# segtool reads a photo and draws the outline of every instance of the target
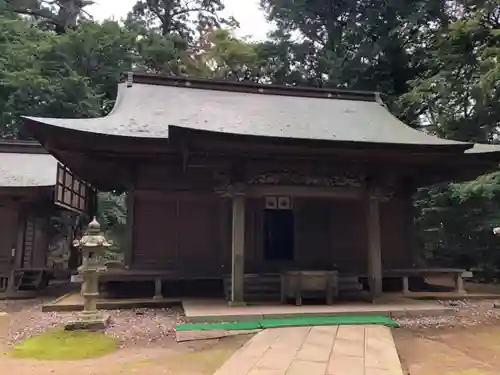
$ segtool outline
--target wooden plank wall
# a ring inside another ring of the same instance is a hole
[[[0,202],[0,274],[6,272],[10,269],[11,255],[12,248],[16,246],[17,226],[18,218],[17,211],[14,206],[2,206]]]
[[[133,267],[143,269],[157,269],[174,270],[186,273],[193,273],[217,270],[221,268],[220,256],[222,239],[222,232],[220,228],[220,213],[223,209],[219,198],[214,194],[200,194],[188,193],[152,195],[135,191],[133,250],[132,263]]]
[[[220,275],[229,273],[231,268],[231,200],[213,194],[187,193],[151,193],[135,191],[132,267],[139,269],[160,269],[177,271],[182,275]],[[295,214],[295,257],[294,266],[309,268],[333,267],[346,272],[365,272],[367,264],[366,202],[353,200],[295,199],[293,203]],[[382,253],[384,268],[411,266],[414,256],[411,199],[399,197],[381,205]],[[279,269],[280,265],[271,265],[264,259],[263,242],[263,199],[248,199],[246,207],[245,258],[247,272],[268,271]]]
[[[8,206],[0,206],[0,268],[10,267],[10,262],[12,247],[16,248],[15,268],[41,268],[46,267],[46,261],[49,243],[49,218],[47,212],[38,212],[29,205],[12,204]]]
[[[402,268],[408,268],[412,267],[416,260],[417,251],[415,239],[414,222],[414,210],[412,200],[410,196],[397,196],[388,202],[381,205],[381,209],[382,255],[383,268],[387,269]]]
[[[19,211],[20,219],[18,223],[17,244],[16,267],[25,269],[36,268],[45,268],[47,264],[47,258],[49,243],[49,220],[48,213],[37,212],[27,205],[23,211]]]

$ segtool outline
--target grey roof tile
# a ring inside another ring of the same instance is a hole
[[[298,139],[418,145],[464,145],[464,143],[439,138],[411,128],[392,115],[383,105],[374,100],[359,100],[346,97],[325,98],[285,95],[275,95],[193,87],[183,87],[168,85],[133,83],[131,87],[120,83],[118,99],[112,112],[107,117],[91,119],[63,119],[27,117],[27,119],[43,124],[89,132],[111,135],[148,138],[169,138],[169,125],[185,128],[242,135],[293,138]]]
[[[36,153],[32,154],[28,153],[2,153],[0,155],[0,187],[34,187],[53,186],[56,184],[57,166],[57,160],[49,154],[44,154]]]

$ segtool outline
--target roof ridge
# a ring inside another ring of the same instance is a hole
[[[124,82],[126,82],[128,87],[132,87],[134,83],[141,84],[182,87],[197,89],[216,90],[232,92],[274,95],[306,97],[311,98],[337,99],[346,100],[353,100],[377,102],[380,95],[378,92],[353,90],[333,88],[319,88],[303,86],[288,86],[250,82],[237,82],[209,79],[192,78],[181,76],[172,76],[148,73],[128,72],[125,76]]]

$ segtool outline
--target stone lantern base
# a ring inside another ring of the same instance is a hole
[[[110,317],[97,311],[89,312],[83,311],[78,314],[77,318],[73,321],[71,321],[65,325],[65,330],[72,331],[84,330],[85,331],[98,331],[103,330],[108,327],[110,321]]]

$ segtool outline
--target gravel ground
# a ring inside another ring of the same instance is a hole
[[[16,313],[25,310],[29,309],[31,310],[34,306],[39,307],[43,304],[47,302],[45,299],[30,299],[28,300],[0,300],[0,311],[10,313]]]
[[[172,342],[175,335],[175,325],[183,322],[182,309],[136,309],[134,310],[116,310],[104,312],[111,316],[111,323],[106,333],[118,339],[122,348],[137,345],[161,344],[165,340]],[[401,327],[413,329],[420,328],[470,327],[475,325],[493,323],[500,320],[500,300],[496,301],[464,300],[457,301],[439,301],[442,305],[453,308],[454,312],[443,316],[430,316],[410,317],[395,319],[400,323]],[[61,326],[66,322],[75,318],[76,313],[41,313],[41,306],[44,300],[30,300],[28,301],[0,301],[0,311],[4,311],[9,313],[7,336],[3,338],[8,346],[18,343],[29,337],[37,335],[51,328]],[[495,308],[495,303],[499,308]]]
[[[482,324],[490,324],[500,321],[500,300],[454,300],[452,301],[438,301],[444,306],[452,308],[455,312],[442,316],[431,316],[409,317],[396,319],[402,328],[437,328],[460,327],[470,327]],[[498,308],[493,307],[497,304]]]
[[[159,343],[166,339],[172,340],[175,336],[175,325],[183,321],[182,311],[178,309],[135,309],[133,310],[119,310],[105,311],[104,313],[109,315],[111,324],[107,329],[106,333],[118,339],[122,348],[132,346],[137,344],[144,345]],[[5,311],[9,313],[8,332],[8,337],[4,338],[7,346],[18,343],[29,337],[37,335],[51,328],[60,327],[76,317],[77,313],[71,312],[58,313],[54,312],[42,313],[41,308],[41,301],[0,301],[0,311]]]

